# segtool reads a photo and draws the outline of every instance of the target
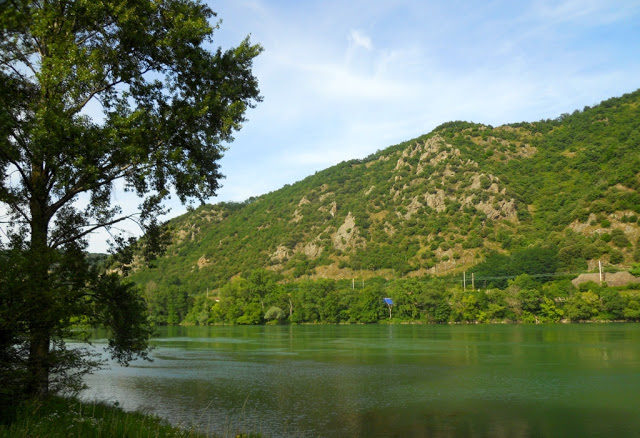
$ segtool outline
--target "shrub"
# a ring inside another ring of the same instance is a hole
[[[567,317],[573,321],[589,320],[600,311],[600,303],[598,295],[588,290],[587,292],[577,293],[568,301],[565,309]]]
[[[619,264],[624,262],[624,255],[618,250],[613,250],[612,252],[611,250],[609,262],[613,264]]]
[[[636,320],[640,319],[640,304],[637,300],[633,299],[628,302],[628,303],[623,312],[625,317],[625,318],[629,319]]]
[[[275,306],[271,306],[266,312],[264,316],[264,319],[268,321],[276,321],[278,322],[283,320],[287,317],[286,316],[285,312],[280,308]]]
[[[627,237],[623,230],[617,229],[616,229],[612,231],[611,236],[611,240],[617,247],[624,248],[631,246],[631,243]]]

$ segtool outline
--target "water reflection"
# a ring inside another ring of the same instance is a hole
[[[86,379],[92,390],[85,397],[118,400],[128,409],[146,409],[179,424],[197,424],[206,431],[242,430],[261,431],[270,436],[400,436],[415,437],[494,436],[627,436],[640,429],[640,411],[637,404],[640,385],[640,326],[631,324],[560,326],[298,326],[266,327],[171,327],[161,330],[153,363],[136,363],[130,368],[115,367]]]

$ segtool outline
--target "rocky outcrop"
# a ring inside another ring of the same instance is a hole
[[[343,251],[356,245],[358,235],[358,231],[356,227],[355,219],[351,212],[349,212],[344,222],[335,233],[331,236],[334,247]]]
[[[616,286],[625,286],[631,284],[640,284],[640,278],[634,276],[628,272],[622,272],[610,273],[602,272],[602,281],[611,287]],[[572,284],[576,287],[584,283],[591,282],[600,283],[601,279],[599,273],[580,274],[576,279],[572,280]]]

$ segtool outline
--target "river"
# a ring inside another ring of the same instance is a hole
[[[118,401],[125,409],[152,412],[178,425],[199,427],[203,431],[229,435],[238,431],[259,432],[271,437],[592,437],[635,436],[640,433],[640,324],[562,324],[556,325],[398,325],[162,327],[154,340],[153,362],[136,361],[129,367],[112,366],[85,378],[90,388],[82,394],[87,399]]]

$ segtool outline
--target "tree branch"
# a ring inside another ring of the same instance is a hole
[[[28,176],[19,164],[19,162],[15,160],[11,157],[2,149],[0,149],[0,152],[7,161],[9,163],[15,167],[17,172],[19,173],[23,183],[29,192],[29,193],[33,194],[34,189],[30,182]]]
[[[23,217],[26,222],[30,222],[30,218],[25,212],[18,204],[17,201],[11,199],[15,197],[5,188],[0,186],[0,194],[3,194],[0,201],[8,205],[13,209],[19,213],[19,215]],[[6,223],[12,223],[11,221]]]
[[[91,91],[87,97],[84,100],[70,108],[68,112],[69,115],[73,115],[81,111],[91,100],[96,95],[114,87],[124,82],[125,81],[121,79],[107,84],[100,88]]]
[[[94,183],[89,186],[87,183],[86,178],[82,178],[77,182],[57,201],[48,207],[48,212],[52,215],[65,204],[79,194],[90,190],[94,190],[105,186],[112,183],[117,180],[126,176],[135,170],[132,164],[131,165],[123,166],[117,174],[105,178],[100,182]],[[99,167],[101,171],[107,168],[106,167]]]
[[[12,62],[17,60],[21,60],[19,56],[15,58],[10,60],[3,60],[0,64],[4,65],[13,71],[13,73],[20,77],[23,81],[27,79],[25,75],[23,74],[18,70],[16,68],[12,63]]]
[[[89,225],[88,224],[89,228],[77,234],[62,240],[55,240],[51,243],[50,248],[54,249],[66,244],[76,241],[89,234],[101,228],[109,227],[115,224],[123,221],[129,219],[133,220],[133,217],[139,213],[135,213],[130,215],[124,216],[118,218],[104,223],[98,224]]]
[[[91,91],[87,97],[81,102],[73,107],[69,109],[68,114],[72,115],[77,113],[83,109],[87,104],[90,100],[98,94],[103,92],[123,83],[127,83],[136,77],[140,77],[154,69],[151,65],[143,70],[138,74],[120,78],[109,83],[100,88]],[[109,75],[105,75],[105,78]],[[109,73],[111,70],[109,68]]]

